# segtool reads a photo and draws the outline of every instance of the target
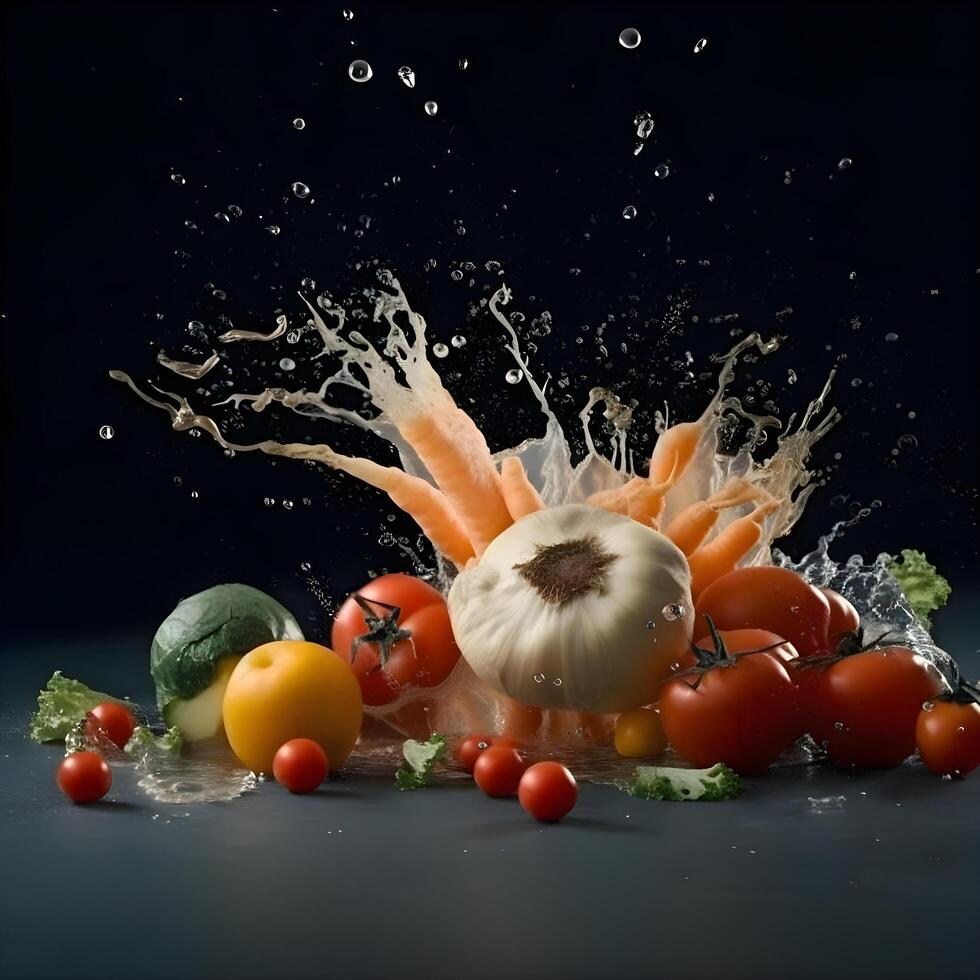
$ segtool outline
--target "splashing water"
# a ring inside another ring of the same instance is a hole
[[[460,412],[428,357],[425,321],[410,305],[397,279],[384,269],[378,273],[379,285],[363,291],[370,315],[357,318],[387,327],[379,345],[348,325],[349,311],[321,294],[315,306],[301,296],[310,314],[309,325],[321,346],[310,362],[327,365],[315,390],[276,387],[233,393],[216,404],[259,413],[275,405],[309,418],[346,422],[390,443],[398,453],[403,472],[432,486],[437,483],[403,434],[417,419],[443,414],[468,427],[465,438],[483,437],[466,414]],[[718,388],[698,422],[704,429],[693,458],[665,496],[664,524],[691,502],[702,500],[733,479],[754,486],[779,502],[760,522],[764,532],[744,563],[770,562],[770,542],[793,528],[814,488],[806,464],[811,448],[840,418],[834,409],[825,407],[834,373],[794,427],[794,415],[775,440],[775,450],[762,462],[755,458],[769,431],[784,428],[775,417],[753,415],[733,396],[725,397],[740,356],[751,350],[766,356],[779,349],[779,337],[766,340],[754,332],[718,358]],[[538,385],[511,319],[503,311],[513,300],[507,285],[501,285],[487,303],[488,314],[503,331],[504,349],[515,363],[506,380],[528,385],[544,419],[544,433],[493,455],[494,462],[516,455],[546,506],[580,503],[597,492],[618,489],[637,474],[629,439],[636,401],[625,402],[610,389],[593,389],[580,416],[588,452],[575,463],[567,438],[545,395],[550,378]],[[507,700],[481,683],[462,659],[441,687],[408,691],[395,705],[369,710],[375,718],[401,733],[419,738],[434,730],[450,733],[501,728]],[[247,445],[228,441],[215,419],[196,412],[185,396],[153,386],[160,398],[144,393],[126,373],[112,370],[110,377],[129,386],[147,403],[167,413],[175,430],[204,431],[229,452],[253,452],[319,462],[384,488],[389,470],[366,458],[343,456],[326,445],[264,441]],[[610,736],[611,719],[552,710],[541,730],[550,742],[576,737],[585,744]],[[274,343],[287,332],[287,318],[280,314],[273,332],[227,330],[218,342]],[[719,450],[722,428],[739,419],[749,423],[748,437],[733,453]],[[600,453],[590,429],[592,413],[599,408],[612,437],[610,457]],[[357,411],[335,404],[329,396],[338,387],[360,394],[373,411]],[[445,589],[451,581],[454,570],[440,556],[433,578]],[[745,510],[735,506],[720,514],[714,533],[718,533]],[[402,710],[414,700],[425,704],[424,726],[420,727],[419,713]],[[666,418],[659,415],[658,432],[666,428]]]

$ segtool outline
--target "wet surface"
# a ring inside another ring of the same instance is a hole
[[[610,786],[583,785],[577,809],[560,825],[538,825],[511,800],[490,800],[458,779],[416,793],[398,793],[387,775],[351,773],[300,799],[267,782],[237,801],[193,806],[152,803],[136,788],[137,773],[120,767],[107,801],[84,809],[65,802],[53,783],[59,749],[27,742],[21,735],[36,690],[56,666],[97,686],[149,702],[143,644],[116,640],[99,644],[70,643],[3,649],[3,708],[0,720],[0,818],[4,843],[4,871],[0,886],[0,972],[6,977],[320,977],[623,977],[967,977],[974,971],[954,937],[970,935],[977,905],[980,858],[975,829],[980,779],[943,783],[914,763],[889,772],[851,775],[820,768],[792,767],[766,779],[748,779],[741,798],[721,804],[672,804],[634,800]],[[969,618],[953,601],[936,635],[948,650],[959,650],[966,673],[980,673],[980,659],[964,646]]]

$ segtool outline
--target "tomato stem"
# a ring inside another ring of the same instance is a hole
[[[368,632],[355,637],[351,642],[350,659],[352,664],[361,645],[373,643],[377,645],[380,663],[377,669],[383,669],[387,663],[394,645],[401,640],[408,640],[411,644],[413,655],[417,657],[411,631],[398,626],[401,608],[378,600],[368,599],[355,592],[353,598],[362,611],[363,617],[368,628]],[[388,612],[381,616],[376,615],[373,607],[380,607]]]

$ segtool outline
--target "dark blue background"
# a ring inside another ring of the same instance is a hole
[[[7,9],[4,28],[6,162],[4,231],[3,564],[5,630],[12,633],[134,631],[146,638],[179,597],[220,581],[241,580],[275,592],[297,611],[312,636],[324,637],[325,616],[299,571],[310,561],[331,604],[375,570],[407,567],[400,553],[377,543],[390,507],[347,481],[267,458],[226,459],[209,440],[171,433],[164,418],[106,379],[111,366],[189,393],[197,386],[160,373],[152,358],[159,346],[179,355],[192,317],[216,334],[221,311],[241,326],[271,329],[275,308],[302,315],[295,291],[304,275],[338,291],[370,281],[353,263],[378,257],[398,273],[437,341],[463,331],[471,342],[441,365],[496,449],[514,442],[538,424],[525,393],[502,383],[508,363],[486,318],[465,323],[466,303],[486,295],[486,260],[499,260],[528,320],[548,308],[556,325],[531,362],[539,374],[569,370],[574,397],[557,402],[571,420],[592,385],[619,382],[621,395],[642,401],[636,446],[649,448],[650,411],[667,399],[676,418],[699,415],[713,382],[677,388],[684,351],[704,375],[708,354],[731,346],[733,326],[789,334],[784,350],[738,378],[741,392],[756,372],[781,382],[783,414],[802,408],[843,353],[834,400],[847,417],[818,450],[819,464],[844,456],[787,547],[799,555],[855,502],[883,504],[840,543],[840,554],[922,547],[959,587],[976,577],[976,17],[969,5],[654,5],[358,4],[348,24],[339,4],[28,4]],[[249,423],[371,454],[370,437],[282,415]],[[657,126],[643,153],[633,157],[633,115],[651,110]],[[664,336],[663,318],[678,295],[690,303],[679,334]],[[375,68],[370,84],[351,83],[346,65],[360,55]],[[448,276],[453,261],[476,263],[473,288]],[[615,40],[627,24],[640,28],[643,44],[627,52]],[[595,326],[608,316],[609,360],[596,351]],[[294,179],[312,186],[312,204],[288,194]],[[405,62],[417,71],[414,91],[394,77]],[[245,214],[224,224],[212,216],[234,202]],[[919,440],[895,459],[889,453],[905,432]],[[211,298],[207,281],[227,291],[224,303]],[[652,169],[666,160],[672,175],[658,181]],[[400,518],[390,528],[414,536],[411,523]],[[110,443],[97,437],[104,423],[117,430]],[[430,97],[441,107],[433,119],[421,107]],[[703,35],[710,43],[696,58],[691,47]]]

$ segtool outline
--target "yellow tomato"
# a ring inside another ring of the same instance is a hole
[[[617,720],[615,730],[615,746],[618,753],[626,757],[641,757],[661,755],[666,746],[666,740],[658,711],[651,708],[640,707],[620,714]]]
[[[230,746],[241,762],[252,771],[272,773],[274,755],[284,743],[295,738],[309,738],[320,744],[327,754],[330,769],[335,770],[345,761],[357,738],[362,720],[362,700],[359,684],[348,664],[326,647],[311,642],[283,640],[261,645],[245,655],[233,671],[224,694],[223,709],[224,726]]]

